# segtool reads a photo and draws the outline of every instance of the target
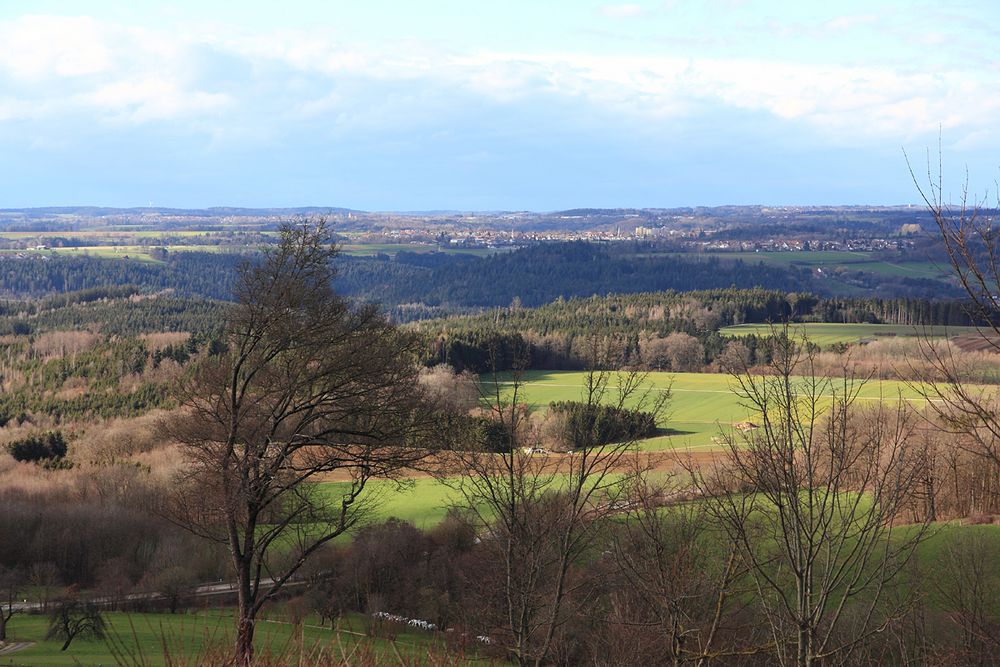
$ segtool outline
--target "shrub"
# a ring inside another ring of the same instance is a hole
[[[61,431],[51,431],[43,434],[34,434],[23,439],[12,442],[7,446],[12,457],[18,461],[29,462],[50,461],[56,459],[60,459],[67,454],[67,445]]]
[[[550,404],[550,411],[562,416],[565,420],[561,438],[564,444],[574,448],[602,445],[613,442],[649,437],[656,434],[656,417],[654,413],[602,405],[594,405],[581,402],[565,401]]]

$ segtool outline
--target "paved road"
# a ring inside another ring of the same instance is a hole
[[[194,588],[184,594],[185,598],[195,597],[202,598],[220,595],[235,594],[237,583],[217,583],[202,585]],[[162,593],[154,592],[128,594],[122,598],[106,597],[91,597],[86,599],[99,605],[110,605],[116,603],[125,603],[134,601],[159,600],[165,597]],[[26,612],[41,611],[44,605],[40,602],[28,602],[13,603],[14,611]],[[306,583],[300,580],[287,581],[284,588],[292,588]],[[262,587],[268,586],[274,581],[270,579],[265,579],[260,582]]]

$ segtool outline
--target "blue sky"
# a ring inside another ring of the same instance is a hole
[[[977,192],[1000,176],[1000,5],[994,2],[765,2],[722,0],[615,3],[576,1],[493,2],[399,1],[169,2],[0,2],[0,207],[55,205],[266,206],[329,205],[375,210],[502,209],[550,210],[580,206],[675,206],[737,204],[891,204],[917,201],[901,152],[905,148],[922,167],[927,147],[936,150],[940,128],[948,189],[958,193],[967,166]]]

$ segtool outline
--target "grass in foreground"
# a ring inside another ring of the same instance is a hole
[[[47,617],[35,615],[16,615],[8,627],[10,640],[36,642],[34,646],[12,655],[0,656],[0,665],[22,665],[27,667],[117,665],[115,654],[109,644],[121,645],[128,664],[159,665],[200,665],[205,657],[228,649],[232,643],[234,621],[230,609],[211,609],[185,614],[124,613],[114,612],[104,615],[109,628],[109,640],[76,639],[65,652],[61,651],[62,640],[45,640]],[[370,656],[373,660],[370,664],[401,663],[398,656],[418,664],[428,660],[429,651],[439,656],[444,650],[440,634],[400,628],[392,639],[366,637],[363,616],[352,613],[342,618],[338,631],[319,627],[308,621],[297,630],[292,624],[279,619],[258,621],[255,639],[259,655],[279,656],[289,664],[308,664],[318,656]]]

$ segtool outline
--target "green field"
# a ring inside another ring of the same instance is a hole
[[[440,247],[436,245],[415,243],[411,244],[402,243],[398,244],[384,243],[350,243],[341,245],[340,249],[344,254],[358,256],[370,256],[378,254],[394,255],[399,252],[426,253],[441,252],[449,254],[459,254],[477,256],[488,256],[505,250],[494,248],[454,248],[446,246]]]
[[[739,398],[733,392],[733,380],[727,374],[695,373],[649,373],[650,386],[656,390],[665,390],[669,386],[673,396],[666,408],[667,416],[661,423],[671,434],[643,441],[640,446],[646,451],[655,451],[680,448],[707,449],[714,447],[713,440],[719,433],[719,427],[729,427],[735,422],[755,419],[755,415],[741,404]],[[534,371],[524,375],[525,385],[521,390],[520,402],[528,403],[533,409],[543,408],[553,401],[580,400],[584,386],[584,372]],[[923,401],[916,391],[905,383],[894,381],[871,381],[860,390],[859,398],[862,403],[896,398],[902,396],[905,400]]]
[[[795,337],[804,337],[821,348],[836,344],[865,342],[880,338],[929,336],[937,338],[948,337],[977,332],[975,327],[916,326],[908,325],[872,324],[804,323],[790,325],[791,335]],[[758,324],[742,324],[723,328],[719,332],[724,336],[737,337],[750,335],[769,336],[775,331],[781,329],[780,325]]]
[[[109,626],[109,640],[75,639],[65,653],[61,650],[62,640],[44,640],[48,618],[38,615],[15,615],[8,626],[8,640],[37,642],[32,646],[12,655],[0,655],[0,665],[38,666],[117,665],[110,643],[124,648],[123,653],[137,659],[127,663],[154,666],[170,664],[194,664],[193,659],[209,648],[230,646],[233,629],[233,619],[226,609],[210,609],[199,612],[182,614],[109,613],[104,616]],[[416,630],[402,630],[394,637],[395,651],[389,640],[365,637],[362,616],[351,614],[342,619],[338,632],[307,622],[300,633],[293,632],[293,626],[279,618],[258,622],[255,638],[259,653],[278,655],[293,662],[301,652],[306,665],[310,656],[322,650],[324,655],[349,653],[356,648],[397,664],[396,651],[405,657],[419,659],[435,646],[440,635]],[[169,653],[170,661],[165,658],[164,645]]]
[[[32,256],[78,257],[83,256],[107,259],[123,259],[127,258],[132,261],[157,263],[149,253],[153,247],[165,248],[169,252],[199,252],[214,253],[231,252],[238,253],[247,251],[251,247],[244,245],[202,245],[192,244],[185,245],[150,246],[138,245],[102,245],[62,247],[47,249],[0,249],[0,254],[12,255],[17,254]]]
[[[245,244],[211,243],[207,233],[195,232],[162,233],[156,232],[135,232],[119,233],[97,232],[90,234],[82,232],[74,232],[48,235],[85,241],[86,245],[55,247],[42,250],[33,248],[0,248],[0,253],[13,253],[76,256],[84,255],[102,258],[119,258],[125,255],[139,261],[155,261],[148,254],[153,247],[161,247],[171,252],[197,251],[202,252],[245,252],[256,247]],[[430,244],[348,243],[340,245],[340,249],[345,255],[360,256],[373,256],[379,254],[394,255],[399,252],[426,253],[441,252],[454,255],[488,256],[506,250],[494,248],[462,248],[440,247]],[[135,245],[137,238],[169,238],[176,241],[178,237],[190,237],[190,243],[166,245]],[[17,240],[41,240],[46,234],[13,232],[0,233],[0,239]]]
[[[176,237],[193,237],[208,236],[225,231],[224,227],[214,231],[193,231],[189,230],[177,231],[131,230],[75,230],[53,231],[40,231],[0,232],[0,239],[18,240],[52,238],[85,238],[95,240],[102,240],[106,239],[111,242],[132,237],[153,238]]]
[[[906,261],[896,262],[877,258],[876,253],[843,251],[789,251],[787,252],[749,252],[711,253],[723,259],[741,259],[746,262],[761,262],[777,266],[796,266],[822,269],[826,272],[836,273],[840,270],[853,271],[861,271],[891,276],[919,278],[942,279],[950,278],[952,274],[950,267],[927,261]]]
[[[411,480],[401,486],[393,482],[380,480],[371,483],[369,496],[375,505],[374,514],[380,518],[394,517],[409,522],[422,529],[429,529],[440,523],[445,517],[450,506],[456,504],[460,497],[449,487],[433,478],[420,478]],[[340,493],[348,487],[347,483],[331,482],[320,485],[324,491],[332,496]]]

